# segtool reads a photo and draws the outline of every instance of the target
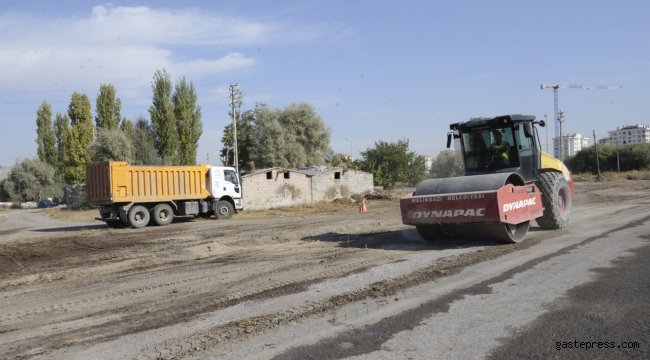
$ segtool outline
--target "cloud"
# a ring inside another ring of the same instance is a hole
[[[300,27],[274,22],[261,22],[239,17],[214,14],[196,9],[173,10],[144,7],[114,7],[110,5],[94,6],[90,15],[85,17],[75,16],[51,19],[28,14],[0,13],[0,86],[7,90],[32,89],[36,87],[55,87],[65,83],[69,86],[95,87],[100,83],[124,81],[134,85],[149,84],[152,74],[158,69],[165,68],[175,76],[198,77],[249,68],[256,64],[255,56],[246,55],[245,49],[259,46],[282,45],[308,41],[336,32],[341,26],[321,24]]]

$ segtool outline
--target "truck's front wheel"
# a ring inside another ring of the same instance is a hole
[[[215,211],[215,215],[217,219],[227,219],[231,218],[234,212],[234,208],[232,204],[228,201],[224,200],[220,200],[217,205],[217,209]]]
[[[141,205],[137,205],[132,207],[129,211],[128,218],[129,224],[135,228],[141,228],[147,226],[150,220],[150,214],[148,209]]]

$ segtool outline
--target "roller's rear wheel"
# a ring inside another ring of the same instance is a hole
[[[437,243],[451,241],[495,241],[505,243],[517,243],[522,241],[525,237],[529,228],[529,220],[515,225],[502,223],[488,224],[465,224],[443,225],[417,225],[416,228],[421,237],[425,240],[433,243]]]
[[[545,209],[542,217],[535,219],[539,226],[545,229],[562,229],[568,224],[572,207],[572,201],[568,184],[563,176],[556,172],[547,172],[541,174],[536,184],[542,193],[542,202]]]

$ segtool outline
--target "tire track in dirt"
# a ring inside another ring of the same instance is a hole
[[[16,341],[0,341],[0,353],[31,357],[31,349],[77,349],[149,330],[187,323],[221,309],[225,309],[252,301],[261,301],[306,291],[309,285],[364,272],[379,265],[402,261],[413,254],[454,248],[466,248],[476,254],[474,258],[462,256],[435,262],[432,267],[397,278],[373,284],[333,298],[327,298],[263,316],[239,320],[188,336],[182,335],[160,344],[143,344],[143,356],[154,358],[173,354],[188,355],[197,346],[210,347],[219,342],[245,338],[307,316],[318,315],[348,303],[376,296],[383,296],[451,273],[457,267],[517,250],[517,246],[533,246],[551,234],[543,231],[532,231],[522,245],[504,246],[485,244],[486,250],[478,252],[475,244],[430,244],[403,235],[403,230],[412,228],[401,225],[397,203],[375,204],[374,213],[351,213],[304,217],[237,220],[228,223],[210,220],[174,224],[170,226],[120,230],[104,228],[55,235],[59,242],[49,242],[41,238],[25,241],[26,247],[48,245],[50,251],[71,249],[69,256],[52,257],[52,264],[34,259],[35,267],[23,272],[17,270],[0,276],[0,290],[5,297],[0,299],[0,332],[5,340],[16,336]],[[583,195],[576,202],[576,216],[606,221],[612,210],[602,197],[616,199],[615,192],[592,200]],[[638,199],[630,198],[616,204],[639,208]],[[578,231],[589,224],[573,223],[564,232]],[[66,274],[64,278],[47,279],[50,274]],[[23,284],[6,285],[33,276]],[[39,299],[38,294],[49,294],[49,299]],[[48,334],[39,334],[37,329],[48,329]],[[599,209],[592,217],[588,209]],[[581,211],[584,202],[592,205]]]

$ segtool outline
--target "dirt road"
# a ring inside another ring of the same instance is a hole
[[[492,243],[460,243],[432,245],[421,240],[413,228],[401,224],[397,200],[369,201],[367,213],[361,213],[352,205],[335,212],[317,214],[290,212],[261,217],[247,214],[227,221],[205,220],[178,222],[166,227],[149,227],[142,229],[110,229],[100,223],[76,223],[56,221],[43,216],[42,210],[0,212],[0,354],[7,358],[130,359],[230,357],[243,342],[249,345],[313,318],[324,319],[338,309],[368,301],[390,301],[409,289],[457,274],[464,268],[506,256],[515,256],[563,234],[577,233],[612,222],[612,228],[620,216],[611,209],[612,203],[631,212],[645,211],[650,200],[650,181],[631,181],[576,184],[573,218],[569,228],[558,231],[543,231],[534,225],[525,242],[513,245],[500,245]],[[255,357],[270,357],[291,346],[292,338],[268,345],[268,355],[257,350]]]

